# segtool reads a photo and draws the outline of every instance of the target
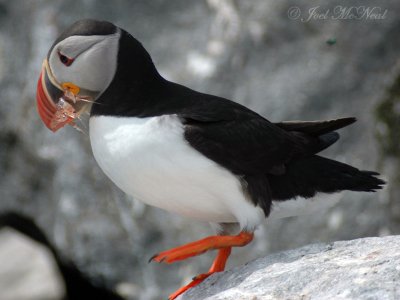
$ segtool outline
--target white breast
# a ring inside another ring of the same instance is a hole
[[[90,137],[94,155],[99,165],[114,183],[126,193],[148,204],[195,219],[212,222],[239,222],[242,228],[253,228],[261,222],[264,217],[261,209],[254,206],[244,195],[239,181],[236,176],[199,153],[187,143],[183,136],[184,130],[179,118],[174,115],[144,118],[96,116],[90,118]]]

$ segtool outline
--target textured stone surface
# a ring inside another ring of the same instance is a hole
[[[234,300],[239,299],[263,300],[272,299],[276,300],[285,299],[299,300],[318,299],[394,300],[400,298],[400,236],[390,236],[382,238],[367,238],[348,241],[342,241],[329,244],[316,244],[267,256],[253,261],[244,265],[211,277],[197,287],[184,294],[180,299]]]
[[[212,232],[206,224],[197,223],[147,207],[122,195],[102,173],[93,159],[87,137],[67,127],[54,135],[41,124],[34,103],[36,84],[42,61],[58,33],[75,20],[86,17],[110,20],[125,28],[142,41],[153,57],[158,68],[164,76],[198,90],[223,96],[245,104],[273,121],[285,119],[318,119],[354,115],[360,121],[342,132],[342,139],[323,154],[365,169],[379,169],[391,181],[397,177],[398,161],[380,159],[375,132],[389,130],[385,124],[376,123],[373,112],[399,75],[400,33],[400,1],[371,1],[321,1],[262,0],[246,1],[212,0],[202,1],[188,1],[184,0],[122,1],[15,0],[0,2],[0,171],[1,211],[12,210],[21,211],[34,217],[64,254],[91,276],[104,279],[110,286],[136,286],[132,299],[159,299],[196,274],[208,270],[213,254],[207,254],[184,263],[166,266],[146,263],[152,253],[200,238]],[[398,185],[393,185],[391,200],[386,191],[375,194],[342,193],[335,196],[341,201],[326,212],[318,212],[306,217],[271,221],[257,231],[254,244],[234,252],[230,265],[234,266],[269,253],[317,242],[400,233]],[[288,8],[298,6],[304,14],[312,7],[319,5],[324,9],[334,9],[337,5],[379,7],[389,10],[384,20],[314,20],[307,22],[288,19]],[[328,45],[325,41],[336,38],[336,44]]]

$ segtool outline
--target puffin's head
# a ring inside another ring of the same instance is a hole
[[[75,23],[65,31],[61,35],[54,43],[48,53],[47,57],[44,61],[37,88],[37,106],[40,117],[46,126],[53,132],[70,123],[84,111],[88,105],[107,89],[116,73],[120,33],[122,31],[112,23],[92,20],[82,20]]]

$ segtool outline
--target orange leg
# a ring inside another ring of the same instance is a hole
[[[225,248],[219,249],[217,256],[214,261],[210,269],[209,268],[209,273],[220,272],[224,270],[225,268],[226,263],[231,253],[232,247],[229,247]]]
[[[181,246],[162,252],[153,256],[150,260],[151,262],[153,260],[160,263],[163,262],[167,263],[171,263],[191,257],[199,255],[209,250],[213,250],[222,248],[233,247],[239,247],[247,245],[248,243],[252,241],[254,234],[247,232],[242,232],[235,236],[212,236]]]
[[[218,250],[218,254],[208,272],[203,274],[200,274],[194,277],[193,280],[198,280],[202,279],[203,280],[212,274],[218,272],[224,271],[226,263],[231,253],[231,251],[232,247],[226,247],[228,248],[223,248]]]
[[[162,262],[170,263],[192,257],[213,249],[219,249],[218,254],[208,272],[197,276],[187,285],[179,289],[168,297],[170,300],[174,299],[189,289],[201,283],[205,279],[215,272],[220,272],[224,270],[227,260],[229,257],[233,246],[239,247],[244,246],[251,242],[253,238],[253,233],[242,232],[235,236],[211,236],[198,241],[194,242],[175,248],[162,252],[152,257],[151,259],[161,263]]]
[[[208,277],[214,273],[223,271],[225,268],[225,266],[231,252],[232,247],[226,247],[228,248],[223,248],[218,250],[218,254],[213,263],[211,267],[207,273],[202,274],[195,276],[191,282],[185,286],[182,287],[169,296],[168,300],[172,300],[176,298],[183,293],[189,289],[199,284]]]

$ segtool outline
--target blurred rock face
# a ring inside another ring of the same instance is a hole
[[[62,299],[65,289],[52,256],[48,250],[19,233],[13,230],[7,229],[0,231],[0,242],[1,240],[0,255],[1,260],[0,279],[1,298],[9,300],[25,300]]]
[[[97,1],[89,0],[78,3],[62,0],[22,1],[0,1],[0,86],[2,93],[0,105],[0,188],[2,192],[0,210],[18,210],[33,216],[53,239],[60,250],[91,276],[105,280],[111,286],[117,286],[132,299],[158,299],[194,275],[208,269],[214,254],[208,254],[185,263],[168,266],[147,264],[148,258],[158,251],[199,238],[211,232],[207,224],[196,223],[143,205],[124,196],[105,176],[97,166],[91,154],[88,136],[67,127],[54,135],[42,125],[36,113],[35,93],[42,60],[57,35],[75,20],[88,17],[109,20],[126,29],[142,42],[153,58],[160,72],[169,79],[199,90],[232,99],[252,108],[272,121],[295,119],[318,119],[355,115],[360,121],[342,132],[342,139],[324,154],[363,169],[377,169],[380,162],[380,172],[396,178],[398,159],[380,156],[380,147],[374,133],[390,129],[387,123],[375,119],[375,107],[385,99],[399,72],[398,63],[400,44],[400,18],[397,14],[400,4],[394,0],[379,4],[375,1],[361,1],[353,9],[344,1],[333,1],[328,5],[305,1],[235,1],[219,0],[197,1]],[[399,232],[399,222],[393,213],[396,189],[389,185],[390,194],[385,191],[375,194],[340,193],[336,197],[343,200],[326,212],[315,213],[311,216],[271,221],[257,231],[256,241],[244,249],[236,250],[230,264],[235,265],[270,252],[294,247],[317,241],[329,241]],[[361,6],[388,10],[382,19],[367,17],[357,10]],[[359,18],[335,18],[336,7],[346,7]],[[309,17],[313,8],[319,17]]]

